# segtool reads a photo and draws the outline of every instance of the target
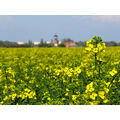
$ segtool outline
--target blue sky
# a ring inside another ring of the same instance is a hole
[[[114,16],[109,16],[101,15],[103,16],[97,15],[61,15],[37,15],[39,16],[33,15],[29,16],[25,15],[21,16],[20,15],[12,16],[6,16],[0,15],[0,40],[6,40],[20,42],[26,42],[29,40],[36,41],[40,41],[41,37],[42,38],[46,41],[49,41],[54,38],[53,37],[54,34],[57,33],[59,37],[59,40],[61,40],[65,38],[70,38],[74,40],[75,41],[84,41],[88,40],[94,36],[98,36],[98,35],[102,37],[104,41],[115,41],[120,42],[120,16],[112,15]]]

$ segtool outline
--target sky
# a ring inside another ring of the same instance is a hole
[[[17,42],[28,42],[28,40],[32,40],[33,42],[37,41],[41,41],[40,40],[42,37],[44,41],[51,41],[51,40],[56,32],[57,36],[58,34],[59,40],[63,40],[65,38],[70,38],[75,41],[86,41],[90,39],[94,36],[101,36],[104,42],[105,41],[113,41],[120,42],[120,16],[118,15],[8,15],[10,16],[4,15],[0,15],[0,40],[7,40]]]

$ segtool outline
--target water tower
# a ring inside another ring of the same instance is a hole
[[[57,47],[59,42],[58,39],[58,35],[56,33],[54,36],[54,40],[53,40],[55,48],[56,47]]]

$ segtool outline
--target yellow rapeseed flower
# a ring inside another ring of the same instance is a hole
[[[4,102],[2,101],[1,100],[0,105],[3,105]]]
[[[108,88],[104,88],[105,93],[108,93],[109,91],[109,89]]]
[[[91,99],[94,100],[96,100],[94,99],[98,96],[97,95],[94,91],[90,96]]]
[[[105,92],[103,91],[99,91],[99,93],[98,93],[100,97],[100,98],[104,99],[106,97],[104,96]]]
[[[6,97],[2,100],[4,101],[8,100],[9,97],[8,96],[4,96]]]
[[[68,96],[70,94],[66,93],[65,96]]]
[[[102,101],[105,103],[109,102],[110,101],[106,98]]]
[[[117,72],[114,68],[113,70],[108,73],[112,76],[113,76],[118,73]]]
[[[72,100],[75,101],[77,97],[77,95],[72,95]]]
[[[66,98],[62,98],[62,101],[66,100]]]
[[[50,101],[51,99],[52,98],[48,97],[47,100]]]

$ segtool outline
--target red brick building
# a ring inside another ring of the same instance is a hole
[[[67,42],[63,44],[67,47],[76,47],[76,43],[74,42]]]

